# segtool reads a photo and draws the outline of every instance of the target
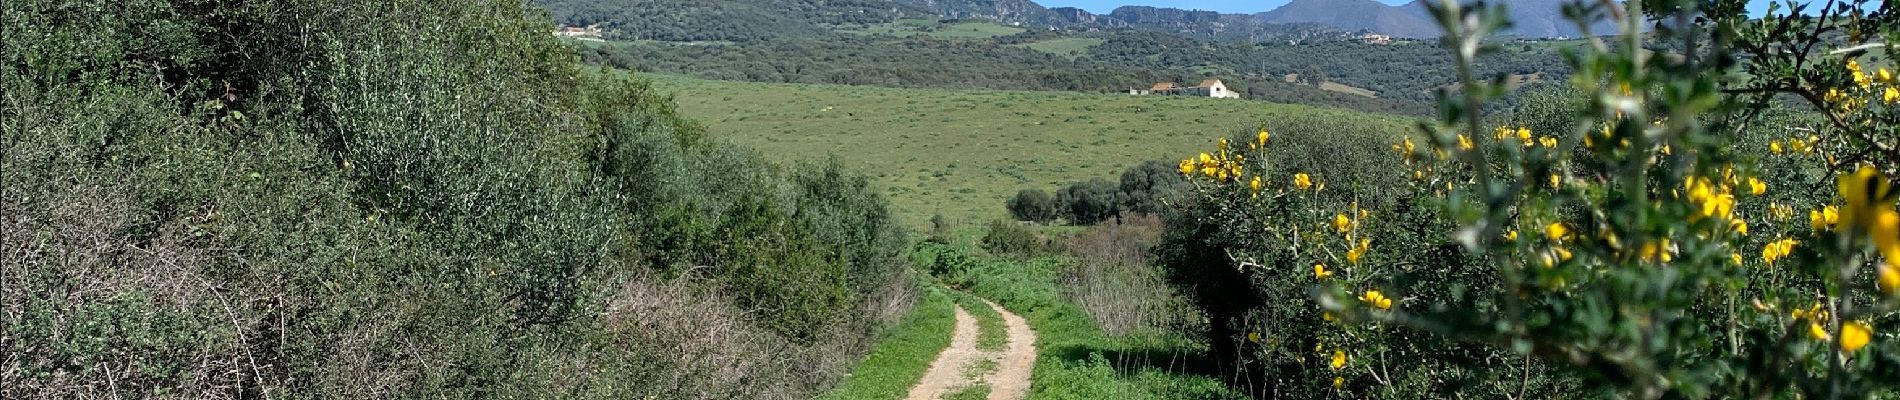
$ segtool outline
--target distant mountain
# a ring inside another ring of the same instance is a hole
[[[1294,0],[1282,6],[1270,11],[1253,15],[1263,22],[1279,24],[1308,23],[1324,25],[1346,30],[1365,30],[1393,36],[1419,38],[1439,36],[1440,30],[1432,20],[1425,17],[1421,7],[1419,12],[1410,12],[1404,8],[1387,5],[1374,0]]]
[[[1425,6],[1425,0],[1417,0],[1401,6],[1391,6],[1372,0],[1294,0],[1276,9],[1256,15],[1265,22],[1282,24],[1301,23],[1316,23],[1348,30],[1365,30],[1399,37],[1428,38],[1439,36],[1441,31]],[[1506,3],[1514,26],[1503,33],[1527,38],[1568,37],[1579,37],[1583,33],[1561,13],[1564,0],[1514,0]],[[1592,25],[1593,32],[1599,34],[1607,33],[1614,29],[1614,24],[1605,21]]]

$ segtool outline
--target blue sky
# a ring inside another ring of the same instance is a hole
[[[1037,0],[1038,3],[1048,7],[1076,7],[1100,14],[1104,14],[1121,5],[1148,5],[1152,6],[1210,10],[1228,13],[1254,13],[1267,11],[1286,3],[1289,0],[1175,0],[1169,1],[1147,0]],[[1750,14],[1759,15],[1765,12],[1769,0],[1749,0]],[[1407,4],[1412,0],[1378,0],[1388,4]]]

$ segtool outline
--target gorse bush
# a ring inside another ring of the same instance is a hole
[[[0,150],[0,306],[8,353],[0,362],[0,397],[768,397],[808,397],[833,383],[881,325],[895,320],[914,285],[901,266],[905,236],[863,177],[843,172],[836,162],[785,168],[766,163],[753,152],[709,138],[641,79],[580,67],[572,50],[552,37],[545,16],[516,1],[347,3],[293,0],[209,4],[134,0],[91,2],[18,1],[0,7],[6,34],[0,56]]]
[[[1058,205],[1048,193],[1040,189],[1023,189],[1006,203],[1006,207],[1013,218],[1019,221],[1025,221],[1041,223],[1047,223],[1053,221],[1058,215]]]
[[[1581,27],[1597,17],[1615,20],[1622,29],[1569,58],[1577,72],[1573,90],[1529,94],[1512,112],[1486,116],[1482,108],[1502,93],[1501,82],[1485,83],[1467,64],[1491,48],[1483,39],[1507,23],[1498,7],[1432,4],[1460,67],[1464,91],[1445,93],[1441,118],[1416,133],[1385,138],[1398,168],[1339,171],[1286,153],[1267,128],[1246,134],[1179,163],[1179,173],[1192,178],[1195,195],[1158,252],[1174,278],[1209,315],[1208,343],[1230,358],[1236,381],[1265,381],[1258,394],[1316,396],[1445,397],[1453,393],[1483,397],[1561,396],[1578,387],[1602,388],[1605,397],[1674,398],[1743,397],[1881,397],[1896,394],[1892,313],[1900,306],[1900,213],[1895,210],[1893,135],[1900,92],[1891,72],[1871,65],[1866,50],[1891,50],[1900,25],[1891,6],[1835,1],[1812,16],[1777,14],[1752,22],[1733,1],[1581,2],[1569,7]],[[1648,48],[1667,46],[1677,56],[1658,56]]]

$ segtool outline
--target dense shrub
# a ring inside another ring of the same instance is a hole
[[[15,1],[0,6],[6,34],[0,57],[0,274],[0,327],[9,347],[0,370],[0,397],[632,397],[808,397],[830,384],[911,296],[899,254],[906,239],[862,178],[828,165],[784,170],[743,149],[708,138],[646,83],[621,73],[582,68],[541,16],[517,1],[340,3],[320,0],[283,0],[209,4],[135,0],[79,2]],[[652,352],[698,348],[656,359]],[[733,334],[705,338],[708,329]]]
[[[1061,213],[1071,224],[1084,225],[1092,224],[1118,216],[1122,209],[1122,194],[1117,185],[1099,177],[1086,181],[1073,183],[1056,194],[1056,202]]]
[[[1022,189],[1006,203],[1006,207],[1013,218],[1017,220],[1041,223],[1047,223],[1053,221],[1058,215],[1057,203],[1048,193],[1040,189]]]
[[[1464,91],[1445,94],[1440,117],[1413,133],[1337,130],[1370,142],[1313,142],[1279,128],[1220,140],[1208,152],[1180,161],[1194,193],[1157,252],[1175,282],[1210,316],[1207,343],[1224,356],[1235,383],[1275,396],[1408,398],[1562,396],[1587,387],[1604,398],[1883,397],[1895,394],[1893,313],[1900,305],[1900,214],[1892,181],[1900,154],[1887,148],[1900,116],[1900,83],[1857,50],[1892,46],[1860,41],[1896,35],[1894,11],[1860,2],[1831,3],[1820,18],[1792,15],[1747,21],[1738,2],[1669,1],[1620,11],[1620,33],[1568,58],[1578,74],[1571,88],[1532,92],[1507,113],[1483,113],[1506,88],[1470,71],[1476,56],[1491,48],[1484,38],[1504,24],[1501,7],[1463,7],[1448,1],[1430,5],[1445,25]],[[1647,46],[1680,43],[1680,59],[1656,56]],[[1609,14],[1608,5],[1581,3],[1577,15]],[[1856,33],[1845,38],[1827,36],[1836,30]]]
[[[1147,160],[1121,173],[1119,184],[1123,199],[1123,210],[1143,214],[1159,214],[1171,210],[1170,204],[1176,203],[1188,189],[1186,181],[1177,171],[1175,166],[1156,160]]]
[[[1045,247],[1042,239],[1032,230],[1017,223],[998,220],[988,224],[987,231],[981,239],[980,244],[983,249],[993,254],[1017,257],[1028,257],[1040,252]]]

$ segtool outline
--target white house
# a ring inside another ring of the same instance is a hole
[[[1220,98],[1240,98],[1239,93],[1232,91],[1219,79],[1205,79],[1195,86],[1188,87],[1180,86],[1173,82],[1163,82],[1157,83],[1146,89],[1135,88],[1128,92],[1132,95],[1173,95]]]

